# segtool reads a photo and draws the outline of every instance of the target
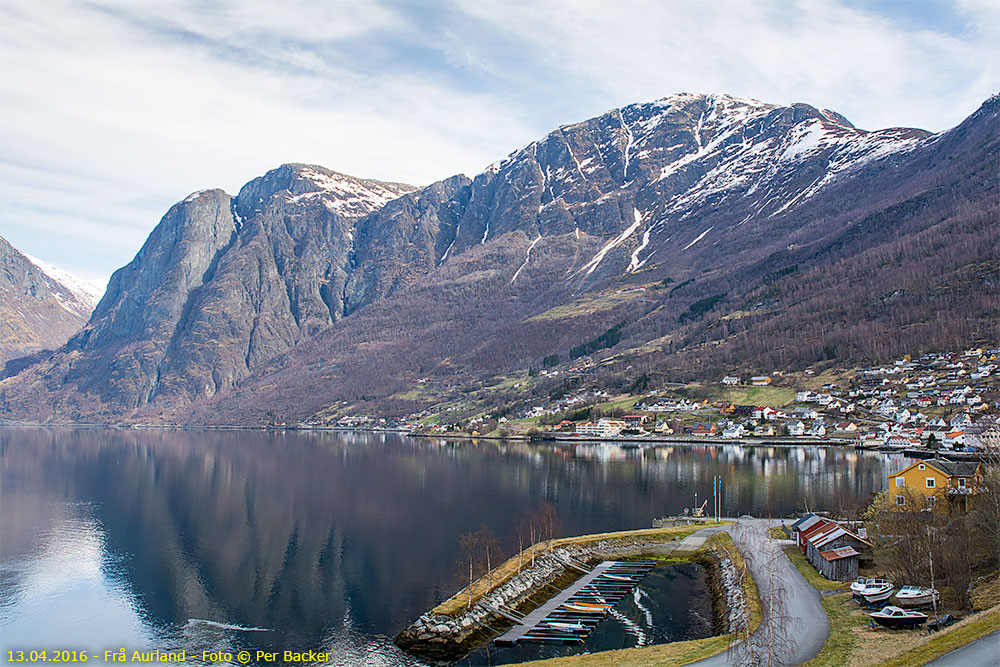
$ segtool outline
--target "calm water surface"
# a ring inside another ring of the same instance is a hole
[[[12,649],[135,649],[186,650],[189,658],[203,650],[320,650],[332,653],[334,664],[397,665],[416,663],[392,645],[390,637],[461,586],[459,536],[485,525],[513,552],[519,526],[546,501],[557,509],[563,535],[649,527],[651,518],[692,506],[696,491],[704,500],[715,474],[725,478],[724,514],[776,515],[808,507],[836,509],[863,506],[903,460],[839,449],[710,447],[704,446],[627,450],[611,445],[550,446],[485,442],[453,443],[392,435],[0,428],[0,527],[0,660]],[[657,642],[687,631],[667,621],[677,612],[663,608],[647,634]],[[610,624],[602,647],[635,644],[625,622],[620,633]],[[504,662],[510,654],[480,652],[473,661]],[[633,617],[661,602],[640,600]]]

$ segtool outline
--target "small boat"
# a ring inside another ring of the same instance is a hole
[[[927,621],[927,615],[921,612],[910,610],[905,610],[899,607],[893,606],[888,606],[878,612],[869,614],[870,618],[879,624],[891,628],[915,628],[923,624]]]
[[[614,606],[610,604],[585,602],[581,601],[570,603],[577,606],[600,609],[609,609]]]
[[[894,585],[881,579],[881,583],[873,583],[868,585],[865,589],[861,591],[860,596],[869,604],[880,602],[887,600],[892,596],[894,589]]]
[[[895,594],[895,598],[900,607],[918,607],[932,604],[940,599],[939,592],[935,589],[913,586],[904,586]]]
[[[611,580],[623,582],[627,582],[631,583],[635,580],[629,577],[605,573],[606,574],[600,575],[603,577]]]
[[[850,584],[850,589],[854,595],[858,595],[870,584],[875,582],[876,580],[872,578],[858,577],[855,581]]]
[[[545,621],[544,626],[556,630],[566,631],[583,632],[588,631],[588,628],[582,624],[578,623],[569,623],[553,621]]]
[[[600,614],[604,614],[612,607],[609,605],[589,605],[586,603],[564,603],[563,608],[567,610],[580,613]]]
[[[850,584],[850,588],[854,596],[860,597],[863,591],[867,588],[871,586],[881,585],[889,583],[886,579],[878,578],[870,578],[860,577]]]

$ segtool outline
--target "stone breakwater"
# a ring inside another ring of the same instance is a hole
[[[742,585],[740,571],[732,559],[722,552],[715,552],[718,559],[717,568],[718,579],[722,589],[722,594],[726,603],[726,633],[736,633],[746,629],[750,619],[749,606]]]
[[[534,565],[529,565],[502,584],[491,590],[471,606],[454,615],[424,614],[395,637],[395,643],[408,652],[423,658],[448,661],[457,660],[513,625],[512,621],[496,611],[514,610],[523,614],[535,608],[559,590],[566,587],[582,574],[570,565],[574,561],[591,565],[604,561],[630,557],[661,550],[668,544],[661,541],[643,541],[624,544],[619,540],[605,540],[583,545],[561,546],[535,556]],[[726,587],[725,596],[737,602],[741,611],[745,606],[738,580],[720,573],[720,578]],[[735,576],[736,569],[729,560],[731,569]],[[724,583],[731,580],[736,588]]]

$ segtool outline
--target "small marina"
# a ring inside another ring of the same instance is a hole
[[[553,642],[567,644],[582,644],[585,638],[620,600],[634,591],[640,582],[656,564],[652,561],[606,561],[599,564],[569,587],[529,614],[522,616],[520,623],[495,639],[494,644],[498,646],[512,646],[524,641],[537,642]]]

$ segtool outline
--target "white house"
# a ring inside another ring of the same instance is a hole
[[[947,448],[960,448],[964,446],[965,438],[966,435],[964,431],[960,430],[955,430],[946,434],[942,442],[942,445]]]
[[[730,425],[724,429],[722,436],[726,438],[739,438],[744,436],[746,431],[745,427],[741,424],[736,423]]]
[[[601,437],[611,437],[619,435],[626,426],[625,421],[613,420],[602,418],[597,423],[585,422],[577,425],[576,432],[581,435],[589,435]]]
[[[949,420],[949,425],[954,429],[963,429],[968,426],[972,425],[973,420],[968,413],[958,413]]]

